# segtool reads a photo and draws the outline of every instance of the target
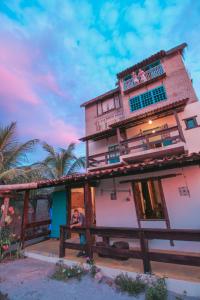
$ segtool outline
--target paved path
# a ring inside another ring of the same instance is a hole
[[[88,277],[84,277],[79,283],[75,280],[71,280],[67,283],[54,280],[48,278],[52,273],[55,267],[53,264],[48,263],[28,258],[26,259],[0,265],[0,290],[4,293],[8,293],[11,300],[83,300],[108,300],[112,299],[119,300],[129,300],[135,298],[131,298],[127,295],[118,293],[113,289],[106,285],[97,283]],[[138,300],[143,300],[143,297],[139,297]]]
[[[118,293],[112,288],[104,284],[99,284],[87,276],[83,278],[79,283],[77,280],[70,280],[67,283],[50,279],[49,276],[54,272],[55,265],[50,263],[45,262],[29,258],[24,259],[0,265],[0,291],[4,293],[8,293],[10,300],[112,300],[110,299],[119,300],[144,300],[144,296],[139,296],[138,298],[130,297],[125,294]],[[171,295],[169,297],[170,300],[176,300],[175,296]],[[196,299],[187,297],[187,299]]]

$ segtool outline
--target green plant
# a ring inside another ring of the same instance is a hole
[[[76,279],[81,280],[82,276],[86,274],[87,272],[83,267],[79,265],[75,265],[70,267],[60,264],[56,266],[58,267],[57,268],[55,272],[52,276],[51,278],[54,279],[64,281],[66,281],[73,278]]]
[[[95,264],[94,260],[88,257],[86,258],[86,262],[89,266],[89,269],[88,269],[91,276],[94,278],[95,276],[100,270]]]
[[[17,130],[16,123],[12,122],[7,126],[2,126],[0,123],[0,180],[6,183],[15,182],[26,182],[34,177],[38,172],[29,167],[25,167],[24,164],[28,162],[27,154],[33,151],[36,145],[38,144],[39,140],[37,139],[30,140],[24,143],[20,143],[17,136]]]
[[[137,295],[145,291],[146,284],[143,282],[140,276],[137,276],[136,279],[133,279],[126,274],[119,274],[115,279],[115,283],[118,289],[122,291],[122,292],[126,292],[130,295],[136,296]]]
[[[151,283],[151,285],[148,285],[146,291],[146,300],[166,300],[167,298],[167,292],[166,283],[164,278],[158,278],[157,280]]]
[[[0,260],[1,262],[4,258],[6,254],[10,249],[10,244],[11,246],[12,240],[13,238],[9,227],[8,226],[4,226],[0,228]]]

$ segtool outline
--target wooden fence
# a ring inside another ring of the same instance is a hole
[[[60,246],[59,257],[65,257],[65,249],[69,249],[86,250],[92,258],[94,252],[104,255],[141,259],[143,262],[144,273],[151,272],[151,261],[155,261],[159,262],[195,266],[200,266],[200,255],[178,253],[162,252],[148,249],[148,241],[153,239],[162,240],[166,240],[200,242],[200,230],[172,229],[150,229],[128,228],[94,227],[96,226],[88,228],[84,227],[73,229],[72,230],[66,226],[60,226]],[[122,249],[114,248],[109,245],[109,238],[119,238],[138,239],[140,242],[140,249]],[[70,235],[71,231],[79,233],[85,233],[89,230],[91,238],[88,241],[86,245],[81,245],[76,243],[67,242],[66,235]],[[99,245],[95,243],[95,239],[91,236],[101,236],[106,243]]]
[[[23,248],[24,246],[25,241],[28,241],[42,237],[48,237],[51,231],[49,229],[45,228],[41,228],[42,226],[46,226],[51,224],[51,220],[49,219],[47,220],[45,220],[33,222],[25,224],[24,225],[22,229],[21,238]],[[30,229],[33,232],[29,233]]]

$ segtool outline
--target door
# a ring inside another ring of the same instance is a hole
[[[67,219],[67,196],[66,191],[57,191],[52,193],[52,217],[51,236],[53,238],[59,238],[60,232],[60,225],[66,225]]]

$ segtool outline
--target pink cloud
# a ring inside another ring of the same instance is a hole
[[[55,77],[52,73],[53,72],[48,71],[46,74],[39,76],[36,78],[35,79],[36,82],[43,86],[43,87],[48,89],[59,96],[64,97],[66,97],[66,94],[62,91],[58,85],[57,81]]]
[[[14,101],[18,101],[27,102],[34,105],[40,103],[40,99],[34,92],[28,81],[24,76],[24,74],[21,74],[10,69],[0,65],[0,95],[6,99],[8,99],[13,103]],[[7,104],[9,103],[4,103]]]
[[[25,119],[27,126],[22,126],[21,130],[23,135],[35,137],[44,140],[53,145],[57,145],[65,147],[68,144],[72,142],[78,143],[79,142],[80,134],[77,130],[76,127],[70,124],[65,123],[63,120],[56,117],[49,111],[47,107],[45,107],[39,112],[41,113],[37,113],[37,120],[33,117],[34,118],[29,117],[27,121]],[[35,111],[33,115],[36,115]]]

